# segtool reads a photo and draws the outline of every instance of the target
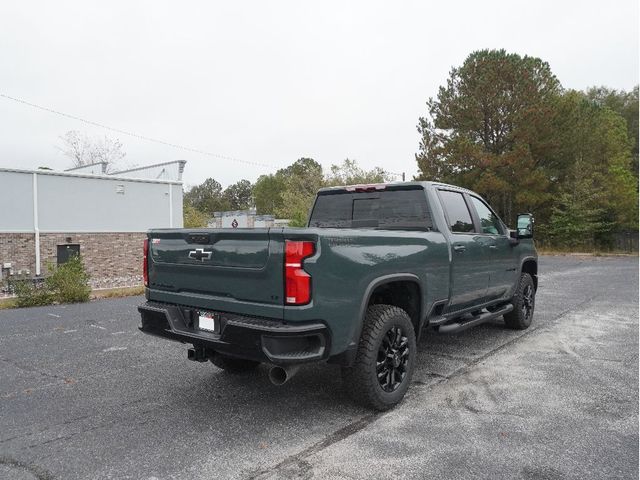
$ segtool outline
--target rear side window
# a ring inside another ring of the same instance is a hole
[[[458,192],[440,190],[439,193],[448,221],[451,232],[462,233],[466,233],[475,231],[471,215],[462,194]]]
[[[377,192],[338,193],[322,194],[318,196],[309,223],[309,227],[326,228],[368,228],[391,229],[412,229],[431,230],[432,222],[427,205],[425,192],[421,188],[411,190],[389,190]]]
[[[504,234],[502,225],[500,220],[483,201],[471,195],[471,200],[479,217],[482,231],[482,233],[496,235]]]

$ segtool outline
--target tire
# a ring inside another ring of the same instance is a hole
[[[351,367],[346,367],[342,369],[344,383],[353,399],[357,402],[380,411],[389,410],[401,401],[409,387],[415,364],[417,352],[414,327],[407,313],[398,307],[387,305],[373,305],[368,308],[354,363]]]
[[[514,309],[510,312],[504,315],[505,325],[509,328],[519,330],[527,329],[531,324],[535,306],[535,288],[533,280],[530,274],[526,273],[522,273],[516,290],[516,293],[512,299]]]
[[[227,357],[216,353],[210,360],[214,365],[230,374],[239,374],[255,370],[260,364],[260,362],[250,360]]]

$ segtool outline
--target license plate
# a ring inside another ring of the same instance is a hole
[[[199,329],[212,332],[216,332],[216,322],[217,324],[216,314],[211,312],[198,312],[199,317],[198,324]]]

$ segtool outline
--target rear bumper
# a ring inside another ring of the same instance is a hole
[[[281,321],[246,316],[228,313],[216,313],[216,332],[203,331],[197,328],[197,314],[195,308],[152,302],[147,302],[137,308],[141,315],[141,324],[139,328],[142,332],[172,340],[203,347],[209,351],[232,357],[247,359],[279,365],[297,364],[317,361],[326,359],[330,350],[331,335],[326,325],[321,323],[287,324]]]

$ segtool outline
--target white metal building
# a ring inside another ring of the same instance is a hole
[[[0,168],[0,272],[0,278],[18,274],[36,276],[46,273],[47,262],[60,263],[70,251],[79,253],[92,277],[94,286],[108,286],[110,278],[114,284],[136,282],[140,276],[140,250],[144,233],[151,228],[181,228],[183,224],[183,194],[181,178],[184,160],[156,166],[113,174],[104,174],[100,164],[64,172],[45,170],[27,170]]]

